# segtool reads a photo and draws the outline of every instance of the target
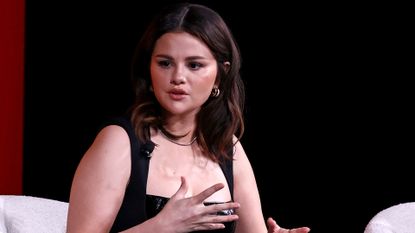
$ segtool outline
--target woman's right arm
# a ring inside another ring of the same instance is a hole
[[[100,131],[94,141],[81,160],[75,173],[72,184],[69,202],[67,229],[67,233],[80,233],[91,232],[95,233],[102,232],[109,232],[123,200],[124,192],[128,182],[131,168],[130,149],[130,145],[129,138],[125,130],[118,126],[112,125],[104,128]]]

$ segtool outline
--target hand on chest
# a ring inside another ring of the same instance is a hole
[[[225,187],[212,195],[206,200],[225,201],[231,200],[229,188],[222,170],[219,164],[215,163],[201,155],[200,151],[192,147],[179,147],[158,145],[154,150],[149,165],[149,171],[147,185],[147,194],[156,195],[166,197],[171,197],[178,189],[181,183],[180,178],[181,176],[185,177],[188,184],[188,190],[187,195],[192,196],[196,195],[204,190],[217,183],[223,183]]]

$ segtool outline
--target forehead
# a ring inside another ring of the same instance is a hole
[[[200,56],[213,59],[213,55],[211,51],[205,43],[198,38],[188,33],[184,32],[170,32],[163,35],[157,40],[154,48],[153,55],[162,54],[173,56],[186,56],[184,57],[193,56]]]

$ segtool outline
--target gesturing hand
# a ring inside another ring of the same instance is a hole
[[[275,220],[270,217],[270,218],[267,219],[267,223],[268,233],[307,233],[311,230],[307,227],[302,227],[298,228],[290,229],[281,228],[276,222]]]
[[[195,196],[186,198],[185,195],[188,189],[188,185],[184,177],[181,177],[181,185],[177,192],[173,195],[162,210],[156,217],[164,229],[174,229],[174,232],[181,233],[202,230],[208,230],[221,229],[225,227],[223,223],[233,221],[238,219],[238,215],[217,215],[216,213],[224,210],[235,209],[239,207],[238,203],[231,202],[206,206],[203,203],[205,199],[224,187],[224,185],[220,183],[214,185],[206,189],[202,192]]]

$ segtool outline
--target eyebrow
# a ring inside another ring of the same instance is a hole
[[[190,57],[186,57],[185,60],[200,60],[207,59],[206,57],[200,56],[188,56]],[[173,60],[175,59],[171,56],[164,54],[159,54],[155,55],[155,57],[160,58],[164,58],[172,60]]]

